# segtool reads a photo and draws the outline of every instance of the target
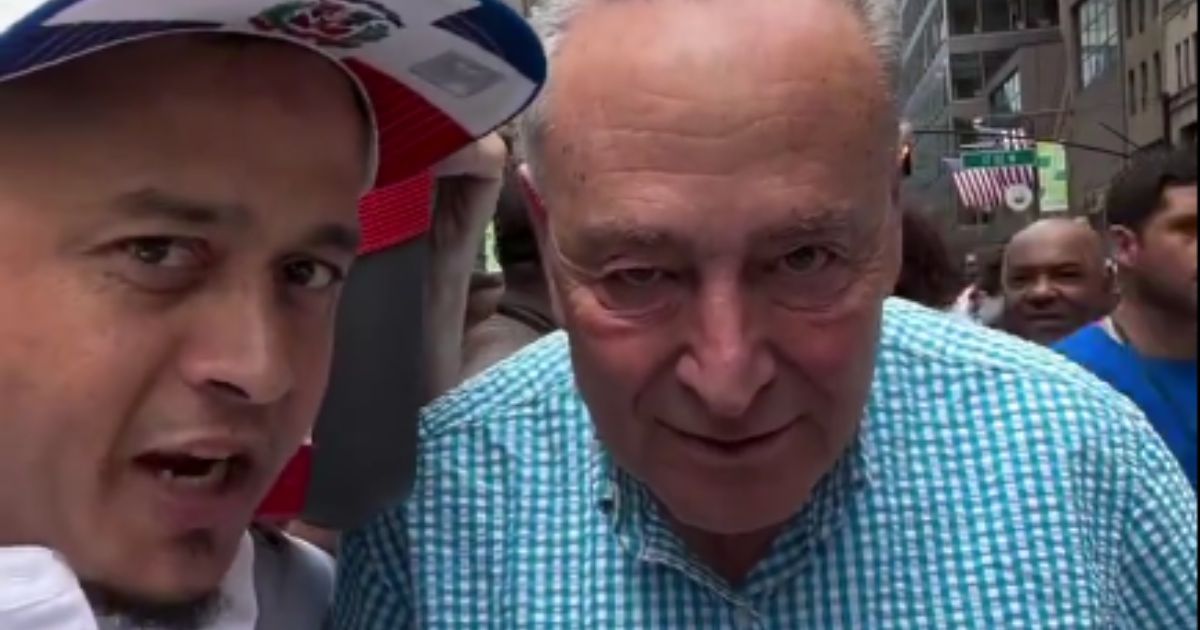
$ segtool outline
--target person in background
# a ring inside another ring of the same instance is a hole
[[[939,310],[951,309],[964,283],[952,260],[948,249],[936,224],[922,211],[906,204],[902,209],[901,224],[903,250],[900,274],[893,295]]]
[[[954,314],[962,318],[990,328],[998,327],[1001,323],[1003,312],[1004,299],[1001,282],[1003,258],[1003,247],[975,252],[967,258],[965,271],[971,283],[960,292],[950,310]]]
[[[1043,345],[1050,345],[1106,315],[1113,305],[1114,282],[1107,263],[1104,241],[1088,224],[1066,218],[1041,219],[1012,236],[1004,251],[1002,277],[1004,298],[1003,329],[1019,337]]]
[[[425,407],[412,496],[343,540],[333,625],[338,630],[429,628],[583,629],[1120,627],[1165,630],[1191,626],[1196,618],[1197,505],[1189,483],[1137,408],[1053,351],[889,297],[895,288],[901,257],[897,144],[900,50],[898,6],[894,0],[546,0],[532,14],[551,58],[550,80],[521,122],[522,170],[542,260],[562,327]]]
[[[533,227],[515,170],[510,168],[505,177],[494,221],[496,256],[502,270],[504,288],[494,314],[468,330],[464,347],[463,379],[469,378],[558,328],[553,313],[550,296]]]
[[[1117,268],[1121,299],[1112,315],[1057,344],[1056,349],[1098,375],[1138,404],[1177,457],[1195,487],[1197,482],[1197,161],[1193,148],[1154,152],[1140,157],[1112,184],[1105,202]]]
[[[513,12],[488,0],[461,14],[434,0],[273,5],[269,2],[150,2],[82,0],[26,3],[31,12],[0,26],[0,327],[0,596],[0,628],[7,630],[227,630],[320,628],[332,596],[333,560],[287,534],[250,527],[257,505],[314,425],[329,380],[337,314],[363,246],[393,234],[358,219],[362,195],[430,167],[518,112],[537,90],[546,69],[536,38]],[[489,80],[490,96],[424,101],[431,80],[456,81]],[[456,34],[413,22],[438,16],[501,45],[487,51]],[[454,67],[433,72],[426,61],[452,54],[471,74],[455,77]]]

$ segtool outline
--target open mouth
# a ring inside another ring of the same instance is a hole
[[[233,455],[225,457],[204,457],[183,453],[151,452],[135,458],[135,463],[161,481],[171,484],[177,487],[197,490],[220,491],[230,488],[246,476],[250,469],[250,459],[244,455]]]

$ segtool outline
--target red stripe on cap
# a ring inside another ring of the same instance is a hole
[[[359,254],[365,255],[400,244],[427,232],[430,226],[434,183],[432,172],[428,170],[414,177],[372,191],[361,200],[359,206],[359,219],[362,236]]]
[[[432,166],[474,140],[473,136],[450,117],[399,81],[366,63],[353,58],[348,58],[343,61],[356,76],[368,94],[376,118],[379,143],[379,162],[375,186],[382,187],[409,178]]]

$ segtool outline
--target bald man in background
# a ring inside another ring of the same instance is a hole
[[[1005,298],[1004,328],[1013,334],[1042,345],[1048,345],[1064,338],[1080,328],[1105,316],[1114,306],[1114,297],[1112,276],[1107,266],[1103,239],[1089,225],[1072,219],[1054,218],[1037,221],[1014,235],[1005,250],[1003,268],[1003,290]]]

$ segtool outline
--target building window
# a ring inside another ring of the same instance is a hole
[[[1125,35],[1128,40],[1134,36],[1134,6],[1133,4],[1134,0],[1125,0],[1124,7],[1125,5]]]
[[[950,64],[952,95],[953,100],[963,100],[977,98],[985,83],[981,59],[978,54],[955,54],[951,56]]]
[[[1153,68],[1154,72],[1153,93],[1157,100],[1164,91],[1163,80],[1163,70],[1160,52],[1155,52],[1153,55]]]
[[[950,33],[952,35],[968,35],[980,32],[980,20],[978,0],[948,0],[947,5]]]
[[[1184,88],[1182,69],[1182,43],[1177,43],[1174,47],[1175,56],[1176,82],[1172,93],[1177,93]]]
[[[1144,33],[1146,26],[1146,0],[1138,0],[1137,7],[1138,31],[1140,33]]]
[[[1183,43],[1183,83],[1181,83],[1181,87],[1187,87],[1191,85],[1193,81],[1193,77],[1191,64],[1192,56],[1190,44],[1190,41],[1185,39]]]
[[[1022,111],[1022,99],[1020,73],[1014,72],[991,94],[990,99],[991,108],[994,113],[1005,114],[1014,114]]]
[[[1149,82],[1148,71],[1146,62],[1142,61],[1140,65],[1140,99],[1141,103],[1140,107],[1143,112],[1147,111],[1149,107]]]
[[[1028,0],[1027,4],[1026,17],[1028,28],[1050,28],[1059,26],[1059,8],[1057,0]]]
[[[1082,86],[1087,87],[1114,63],[1117,57],[1118,47],[1118,25],[1116,0],[1086,0],[1078,6],[1076,15],[1079,37],[1078,45],[1080,53],[1080,75]]]
[[[1130,114],[1133,115],[1137,113],[1136,73],[1134,69],[1130,69],[1128,72],[1128,87],[1127,91],[1128,97],[1128,105]]]

